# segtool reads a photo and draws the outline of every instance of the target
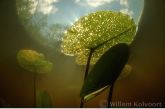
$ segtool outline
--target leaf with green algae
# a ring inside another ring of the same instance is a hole
[[[97,62],[92,69],[88,75],[83,85],[80,93],[80,97],[84,97],[85,99],[84,101],[87,101],[93,98],[99,94],[105,89],[107,88],[103,88],[114,83],[120,74],[126,63],[130,55],[129,50],[129,46],[127,44],[123,43],[119,43],[111,48],[105,53],[102,56]],[[93,94],[93,96],[91,93],[95,92],[96,91],[97,91],[98,92]],[[91,95],[87,97],[85,97],[85,96],[89,95],[90,93]],[[96,90],[100,90],[101,91],[98,91]]]
[[[136,25],[133,19],[131,18],[127,15],[120,12],[111,11],[107,10],[102,10],[104,11],[100,11],[89,14],[83,17],[78,20],[68,29],[63,38],[62,43],[62,51],[64,54],[73,55],[77,56],[76,60],[77,64],[82,65],[86,65],[91,49],[98,47],[98,48],[93,51],[92,56],[90,62],[91,65],[94,65],[98,60],[108,49],[116,44],[121,43],[125,43],[130,44],[132,41],[134,37],[136,30]]]
[[[7,103],[2,99],[0,97],[0,108],[12,108],[12,106]]]
[[[52,98],[50,94],[50,93],[45,90],[37,90],[36,93],[36,108],[53,108],[53,103]]]
[[[43,61],[37,64],[36,65],[36,71],[39,73],[44,73],[49,72],[52,68],[53,64],[49,62],[45,61]]]
[[[44,61],[44,55],[36,52],[37,51],[29,50],[22,50],[18,52],[17,57],[18,63],[24,68],[32,72],[34,72],[34,67],[36,67],[36,72],[39,73],[44,73],[49,72],[52,68],[53,64],[50,62]]]

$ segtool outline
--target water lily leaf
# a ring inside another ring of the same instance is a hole
[[[45,61],[43,61],[37,64],[36,65],[36,69],[37,73],[42,73],[49,72],[52,68],[53,64],[49,62]]]
[[[31,50],[22,50],[18,52],[17,57],[18,61],[20,64],[21,65],[25,65],[23,66],[30,65],[34,65],[34,64],[44,60],[44,58],[43,54],[40,54],[35,51]]]
[[[101,93],[110,86],[108,85],[100,89],[89,94],[85,96],[83,102],[87,102],[88,101],[95,97]],[[129,75],[132,70],[132,69],[130,65],[125,65],[122,71],[117,79],[118,80],[120,80],[125,77]]]
[[[107,10],[102,10],[104,11],[100,11],[89,14],[81,18],[74,23],[66,32],[62,40],[62,51],[64,54],[77,56],[76,61],[79,65],[86,65],[88,59],[89,53],[93,48],[97,48],[92,54],[92,59],[91,57],[90,65],[94,65],[103,54],[111,47],[119,43],[123,43],[130,44],[132,41],[135,35],[136,29],[136,25],[133,19],[131,18],[127,15],[120,12],[111,11]]]
[[[45,90],[37,90],[36,93],[36,107],[39,108],[53,108],[53,104],[51,95],[50,94],[50,93]]]
[[[88,75],[84,83],[80,93],[80,97],[83,97],[91,93],[101,89],[102,88],[108,85],[110,85],[115,82],[125,65],[128,59],[130,54],[129,51],[129,46],[127,44],[123,43],[119,43],[111,48],[104,54],[103,55],[94,66]]]
[[[18,52],[17,57],[18,63],[24,68],[32,72],[34,72],[35,67],[36,68],[36,72],[39,73],[44,73],[49,72],[52,68],[53,64],[49,62],[45,61],[44,60],[44,55],[36,52],[37,51],[29,50],[22,50]]]

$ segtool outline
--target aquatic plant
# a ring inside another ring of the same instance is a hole
[[[36,103],[36,107],[39,108],[52,108],[53,107],[52,98],[50,94],[48,94],[50,93],[45,90],[37,90],[36,93],[36,99],[37,97]]]
[[[36,100],[39,100],[37,99],[36,98],[36,73],[46,73],[50,71],[51,71],[53,64],[50,62],[44,61],[44,55],[36,52],[37,51],[29,50],[22,50],[18,52],[17,57],[18,62],[20,65],[22,67],[32,72],[34,72],[34,104],[35,106],[33,107],[36,107]]]
[[[94,66],[88,75],[84,83],[80,93],[80,97],[84,97],[83,103],[93,98],[98,95],[107,88],[111,85],[111,89],[110,92],[108,99],[108,103],[110,103],[112,96],[113,86],[116,80],[120,74],[126,63],[130,55],[129,48],[130,47],[126,44],[124,43],[120,43],[116,45],[115,45],[109,49],[106,53],[104,53]]]
[[[132,41],[134,37],[136,31],[136,27],[135,23],[132,18],[131,18],[127,15],[120,12],[110,11],[109,11],[103,10],[105,11],[101,11],[89,14],[81,18],[74,23],[66,32],[62,40],[62,45],[61,43],[62,48],[62,52],[65,54],[73,56],[77,56],[76,60],[77,64],[82,65],[86,65],[90,52],[93,50],[92,56],[90,61],[90,65],[94,65],[97,61],[109,48],[118,43],[125,43],[130,44]]]
[[[65,54],[73,56],[77,56],[76,61],[79,65],[86,65],[86,69],[84,79],[84,82],[86,78],[88,73],[89,65],[93,65],[98,61],[101,56],[113,46],[119,43],[123,43],[130,44],[132,41],[134,37],[136,30],[136,26],[134,20],[127,15],[120,12],[119,12],[104,10],[105,11],[101,11],[89,14],[81,18],[74,23],[66,32],[63,38],[62,43],[62,52]],[[82,101],[80,107],[84,107]],[[83,97],[82,100],[84,99]]]

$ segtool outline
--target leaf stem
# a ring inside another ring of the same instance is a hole
[[[90,59],[91,61],[92,54],[95,49],[90,49],[90,52],[88,58],[85,72],[84,80],[84,82],[88,74],[90,63]],[[81,98],[80,108],[83,108],[83,103],[84,97]]]
[[[34,64],[34,108],[36,108],[36,66]]]
[[[115,82],[114,81],[111,85],[108,98],[108,104],[107,108],[111,108],[111,103],[113,91],[114,86]]]
[[[86,77],[87,77],[90,64],[90,59],[91,61],[92,54],[94,50],[95,49],[91,49],[89,55],[87,62],[85,73],[84,80],[85,82]]]

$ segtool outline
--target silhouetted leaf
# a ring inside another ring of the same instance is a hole
[[[51,95],[49,94],[50,93],[45,90],[37,90],[36,93],[36,107],[39,108],[53,108],[53,104]]]
[[[105,88],[103,87],[110,85],[114,82],[115,82],[118,77],[120,74],[126,63],[128,59],[130,54],[129,53],[129,46],[127,44],[123,43],[119,43],[111,48],[104,54],[103,55],[94,66],[93,68],[88,75],[84,83],[80,93],[80,97],[83,97],[92,93],[98,90],[101,90],[102,92],[101,88]],[[92,98],[99,94],[95,93],[94,95],[91,95],[88,97]],[[91,100],[90,99],[86,97],[86,99]],[[97,92],[100,93],[100,91]],[[84,100],[86,101],[88,100]]]
[[[49,72],[52,68],[53,64],[49,62],[45,61],[44,60],[44,55],[36,52],[37,51],[29,50],[23,50],[19,51],[17,55],[18,63],[24,68],[32,72],[34,72],[34,67],[36,67],[36,72],[39,73],[44,73]]]

